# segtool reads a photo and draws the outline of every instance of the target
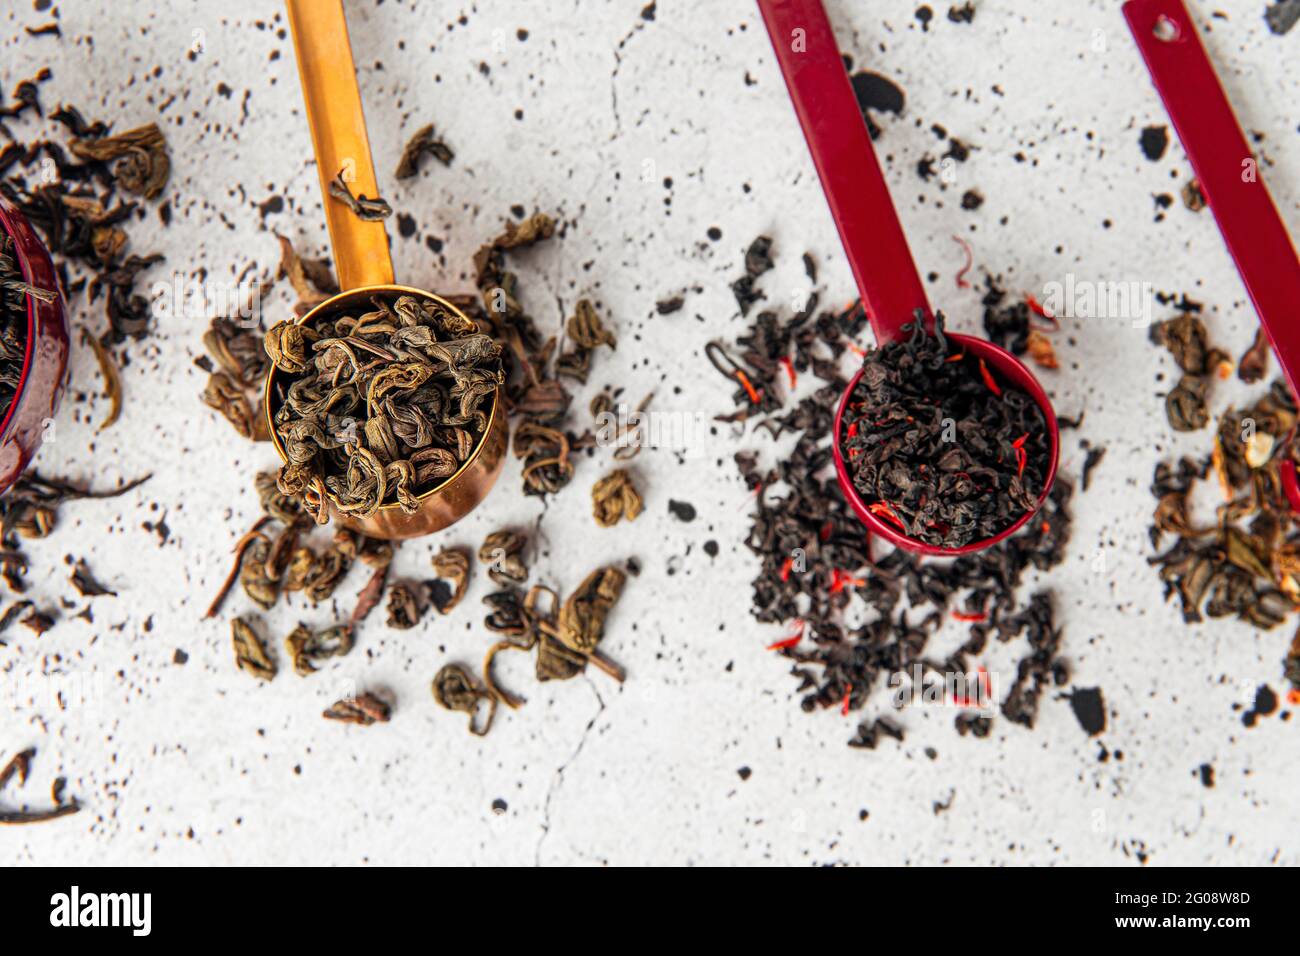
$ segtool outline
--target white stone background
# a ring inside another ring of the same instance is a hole
[[[430,699],[429,679],[449,659],[477,666],[487,642],[478,601],[491,588],[480,571],[460,609],[406,633],[386,629],[377,610],[349,655],[309,680],[285,668],[279,640],[296,620],[331,624],[333,608],[281,607],[267,620],[283,670],[269,685],[235,670],[227,620],[250,606],[236,593],[221,620],[200,619],[256,506],[250,474],[276,463],[270,446],[250,447],[199,402],[202,322],[173,318],[124,348],[125,413],[110,431],[94,431],[106,408],[92,355],[78,344],[55,443],[41,451],[40,469],[106,484],[152,470],[148,488],[121,501],[71,505],[53,537],[31,545],[33,592],[46,604],[73,601],[47,635],[5,634],[0,748],[38,747],[32,780],[6,798],[41,806],[57,773],[86,808],[70,819],[0,832],[0,859],[13,863],[448,863],[1270,864],[1300,860],[1296,726],[1272,715],[1247,730],[1240,715],[1260,682],[1284,694],[1280,666],[1290,627],[1263,634],[1225,620],[1185,628],[1149,566],[1150,472],[1161,456],[1207,449],[1208,433],[1173,437],[1161,410],[1172,364],[1126,323],[1069,319],[1056,341],[1064,367],[1041,377],[1063,415],[1087,411],[1083,429],[1064,436],[1062,473],[1078,475],[1081,436],[1109,447],[1088,493],[1077,495],[1070,556],[1052,575],[1075,685],[1103,688],[1107,729],[1090,740],[1060,697],[1047,694],[1033,732],[997,719],[990,740],[958,738],[949,708],[913,707],[900,714],[907,738],[863,753],[844,746],[860,716],[801,713],[787,662],[763,649],[780,631],[751,622],[744,490],[730,455],[767,440],[722,434],[686,457],[645,451],[635,462],[648,510],[634,525],[594,530],[587,489],[610,463],[582,460],[573,486],[549,503],[533,577],[569,590],[600,562],[640,558],[603,645],[630,675],[622,688],[597,673],[563,684],[536,685],[523,658],[502,661],[503,680],[529,699],[479,740]],[[657,410],[714,413],[730,409],[729,387],[701,357],[708,339],[735,336],[743,325],[729,290],[751,237],[772,235],[780,264],[761,284],[774,301],[807,291],[799,254],[817,256],[825,302],[849,300],[853,285],[763,29],[751,2],[661,2],[648,22],[639,3],[388,2],[346,5],[377,166],[387,198],[419,221],[419,238],[393,241],[398,279],[447,291],[469,290],[469,256],[521,204],[562,217],[566,236],[516,260],[528,307],[551,329],[582,295],[594,296],[620,338],[574,406],[616,375],[633,399],[654,388]],[[903,117],[882,116],[879,148],[916,256],[956,329],[979,329],[977,292],[955,288],[959,233],[972,243],[976,262],[1018,291],[1065,279],[1136,280],[1204,301],[1213,338],[1240,355],[1256,319],[1209,215],[1174,206],[1158,223],[1153,194],[1176,193],[1191,171],[1175,138],[1159,163],[1142,157],[1140,128],[1167,122],[1114,2],[978,0],[974,24],[949,24],[943,3],[926,33],[907,2],[829,2],[842,48],[907,91]],[[62,40],[23,34],[52,15],[9,0],[0,14],[0,78],[6,91],[45,64],[55,73],[41,95],[118,125],[159,121],[171,144],[173,225],[163,230],[153,210],[132,228],[132,249],[166,253],[149,281],[274,267],[277,229],[318,255],[327,242],[293,57],[280,4],[267,0],[182,4],[61,2]],[[1270,35],[1259,0],[1195,4],[1212,53],[1246,128],[1261,131],[1265,176],[1291,227],[1300,226],[1296,33]],[[520,496],[514,460],[483,508],[441,536],[402,548],[396,576],[424,577],[438,545],[476,545],[494,527],[535,522],[542,504]],[[367,729],[330,724],[318,715],[348,681],[395,696],[393,722]],[[403,142],[427,121],[444,133],[457,158],[400,185],[390,178]],[[952,185],[918,179],[915,162],[941,151],[932,122],[975,147]],[[81,556],[121,594],[92,600],[94,624],[81,620],[63,556]],[[660,318],[653,302],[686,288],[686,309]],[[356,569],[334,601],[344,615],[365,575]],[[700,517],[687,524],[669,515],[669,498],[692,502]],[[269,323],[291,300],[284,282],[265,305]],[[100,328],[100,312],[74,302],[74,323]],[[257,204],[280,193],[288,208],[263,220]],[[970,187],[987,200],[973,213],[956,201]],[[445,239],[444,257],[433,262],[423,236]],[[1009,683],[1013,653],[989,663]],[[1199,765],[1213,765],[1216,785],[1202,786]],[[143,524],[166,518],[167,541]],[[1237,393],[1220,385],[1215,413]]]

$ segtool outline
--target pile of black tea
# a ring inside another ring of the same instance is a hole
[[[161,223],[169,225],[173,209],[163,194],[170,174],[170,157],[163,132],[153,123],[114,134],[108,121],[88,121],[75,107],[64,104],[47,113],[41,103],[41,86],[52,77],[48,68],[15,87],[12,105],[0,98],[0,135],[7,141],[0,149],[0,192],[19,209],[40,235],[53,260],[70,313],[69,318],[81,325],[80,336],[93,350],[104,381],[104,394],[110,406],[99,427],[108,428],[118,420],[124,398],[118,367],[127,360],[117,354],[128,341],[145,338],[153,323],[153,301],[142,292],[143,274],[163,258],[157,253],[137,254],[131,250],[130,227],[143,217],[146,200],[155,204]],[[65,131],[64,143],[41,137],[24,143],[18,136],[18,120],[29,121],[52,120]],[[89,307],[97,305],[103,317],[98,328],[91,325]],[[11,350],[6,336],[5,351]]]
[[[746,544],[761,564],[753,581],[752,618],[761,623],[786,625],[785,635],[767,646],[789,660],[804,712],[835,709],[848,716],[890,696],[880,687],[896,679],[977,673],[991,639],[1003,644],[1022,640],[1024,648],[1001,701],[992,700],[993,681],[981,680],[979,702],[947,701],[956,706],[955,727],[960,734],[986,738],[992,730],[994,704],[1007,721],[1033,728],[1044,693],[1069,681],[1051,590],[1041,589],[1024,600],[1020,594],[1027,573],[1048,571],[1064,560],[1071,527],[1071,484],[1059,475],[1040,511],[1025,528],[989,549],[950,560],[924,559],[900,548],[873,555],[872,540],[842,494],[833,468],[834,415],[848,380],[840,371],[841,360],[867,328],[860,302],[838,311],[819,311],[816,292],[802,310],[784,318],[773,311],[759,311],[734,348],[711,342],[707,358],[735,384],[736,411],[717,416],[718,421],[756,423],[751,435],[795,443],[789,452],[739,451],[734,458],[754,502]],[[903,728],[888,715],[861,719],[848,745],[871,750],[884,738],[902,739]],[[953,621],[969,629],[957,650],[940,657],[927,650],[932,638]],[[1024,304],[1001,303],[1001,293],[991,288],[986,320],[1011,320]],[[800,399],[792,397],[802,375],[809,372],[824,383]],[[816,282],[815,264],[805,255],[808,277]]]
[[[1050,452],[1050,439],[1042,412],[1032,397],[999,381],[984,361],[951,346],[945,334],[943,313],[935,315],[933,335],[920,316],[903,330],[909,337],[865,352],[861,375],[844,415],[841,448],[855,487],[870,511],[912,539],[950,550],[994,537],[1037,508],[1044,487]]]
[[[324,499],[331,497],[341,512],[365,519],[384,505],[394,503],[406,513],[418,511],[420,495],[456,473],[472,456],[487,431],[495,394],[504,380],[500,345],[463,315],[435,302],[404,294],[389,299],[376,294],[369,312],[328,316],[307,325],[286,321],[272,328],[265,337],[265,348],[275,367],[289,376],[288,385],[280,384],[273,424],[288,460],[280,470],[278,484],[282,494],[301,497],[303,508],[321,524],[329,521]]]

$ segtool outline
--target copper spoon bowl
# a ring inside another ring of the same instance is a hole
[[[379,196],[351,49],[341,0],[287,0],[287,7],[337,275],[342,292],[325,301],[296,321],[307,326],[344,310],[370,310],[373,296],[389,299],[405,294],[430,301],[463,318],[461,310],[431,292],[395,284],[387,234],[382,221],[363,221],[329,194],[329,183],[342,171],[354,195]],[[366,519],[343,513],[327,492],[325,506],[332,519],[367,536],[393,540],[418,537],[444,529],[473,510],[488,494],[504,466],[508,432],[500,387],[492,399],[488,425],[475,450],[455,474],[418,496],[419,509],[408,515],[395,503],[384,504]],[[272,367],[265,385],[264,408],[271,439],[283,461],[289,460],[273,425],[290,376]]]

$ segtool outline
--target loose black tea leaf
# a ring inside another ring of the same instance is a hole
[[[57,780],[52,790],[52,799],[56,805],[50,809],[32,811],[0,809],[0,824],[7,825],[29,824],[47,821],[78,812],[81,807],[76,800],[65,803],[61,800],[63,787]],[[6,786],[11,778],[16,776],[20,785],[25,783],[28,777],[31,762],[35,755],[35,748],[30,748],[15,755],[0,771],[0,791]]]
[[[106,395],[110,402],[110,408],[104,419],[98,427],[98,431],[103,431],[114,424],[119,418],[122,407],[122,391],[120,378],[116,364],[111,355],[100,341],[83,328],[81,332],[83,341],[91,347],[95,355],[104,383]]]
[[[78,593],[85,597],[102,596],[116,596],[116,592],[98,582],[84,560],[79,559],[75,565],[71,580]]]
[[[933,336],[920,321],[904,327],[905,339],[865,353],[861,378],[851,397],[841,442],[855,486],[870,510],[910,538],[950,549],[995,536],[1037,507],[1048,465],[1049,438],[1041,410],[1030,396],[998,381],[982,360],[950,348],[943,331],[943,313],[937,313]]]
[[[1085,460],[1081,470],[1081,485],[1082,491],[1087,491],[1089,487],[1091,472],[1102,460],[1106,452],[1106,447],[1093,447],[1085,441],[1082,445],[1086,451]]]
[[[431,156],[445,166],[450,166],[454,156],[452,150],[440,139],[435,137],[434,125],[428,124],[416,132],[405,147],[394,175],[399,180],[413,177],[418,171],[421,160],[425,155]]]
[[[747,315],[753,304],[765,297],[755,289],[756,279],[774,266],[771,254],[772,239],[761,235],[752,242],[745,255],[745,275],[732,283],[732,289],[743,316]]]
[[[90,139],[73,139],[69,145],[71,152],[80,159],[102,162],[118,161],[113,173],[117,181],[126,191],[141,195],[148,199],[157,198],[166,184],[171,169],[165,139],[157,125],[152,123],[121,134]]]
[[[373,311],[322,317],[309,328],[284,321],[268,332],[264,344],[273,364],[291,377],[273,420],[288,460],[279,473],[278,486],[283,494],[300,497],[304,508],[321,524],[329,520],[324,501],[329,496],[341,512],[363,519],[376,513],[382,505],[395,504],[408,514],[418,510],[420,496],[456,473],[466,463],[483,438],[503,374],[500,346],[463,316],[432,302],[405,295],[372,298]]]

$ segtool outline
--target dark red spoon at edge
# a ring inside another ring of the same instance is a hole
[[[1121,9],[1194,171],[1203,193],[1294,396],[1300,376],[1300,265],[1291,238],[1264,183],[1257,164],[1185,5],[1179,0],[1131,0]],[[1293,509],[1300,512],[1300,494],[1294,464],[1287,460],[1280,469],[1283,485]]]

